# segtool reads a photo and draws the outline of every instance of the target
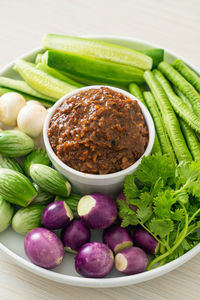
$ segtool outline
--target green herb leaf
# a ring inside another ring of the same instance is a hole
[[[158,219],[154,218],[150,221],[149,226],[150,230],[152,231],[154,235],[159,236],[161,238],[162,238],[166,237],[169,233],[173,231],[174,227],[173,221],[169,219]]]

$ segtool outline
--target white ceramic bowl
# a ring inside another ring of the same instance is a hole
[[[104,193],[115,194],[121,190],[123,186],[125,176],[134,172],[137,168],[140,163],[143,156],[148,156],[151,152],[154,143],[155,133],[154,124],[151,116],[147,108],[143,104],[142,102],[129,93],[121,89],[109,86],[109,88],[130,98],[133,100],[137,100],[140,107],[144,116],[148,128],[149,134],[149,141],[146,149],[144,153],[134,164],[127,168],[121,171],[114,173],[103,175],[87,174],[76,170],[68,166],[64,163],[57,157],[50,144],[47,133],[49,126],[50,121],[56,110],[63,102],[67,98],[73,96],[82,91],[86,91],[92,88],[99,89],[102,85],[97,85],[95,86],[89,86],[78,89],[72,92],[67,94],[57,101],[49,111],[44,124],[43,134],[45,147],[49,157],[56,169],[66,177],[72,184],[74,191],[82,194],[86,194],[92,192],[100,192],[100,191]]]
[[[99,279],[85,278],[81,277],[75,272],[74,265],[74,256],[71,254],[66,254],[64,260],[61,265],[52,271],[44,269],[32,264],[27,258],[24,251],[24,237],[16,233],[10,228],[4,232],[0,233],[0,250],[4,251],[8,256],[12,260],[17,264],[35,274],[60,283],[73,285],[76,286],[98,288],[117,287],[140,283],[155,278],[175,269],[183,264],[199,253],[200,253],[200,243],[192,249],[177,259],[156,269],[133,275],[127,276],[122,275],[114,269],[112,271],[106,278]],[[159,48],[162,46],[131,38],[116,36],[107,36],[86,36],[88,37],[106,41],[125,46],[138,50],[142,50],[154,48]],[[200,74],[200,69],[195,66],[185,59],[170,51],[165,48],[165,61],[172,63],[176,58],[180,58],[198,73]],[[17,73],[12,69],[14,61],[12,62],[0,70],[0,75],[7,76],[14,78],[18,78]],[[20,57],[33,62],[36,56],[42,49],[40,48],[31,51]],[[100,236],[93,236],[91,240],[100,240]]]

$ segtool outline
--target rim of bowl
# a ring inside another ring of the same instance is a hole
[[[49,110],[47,115],[45,119],[43,130],[43,137],[45,146],[48,153],[51,159],[55,161],[57,165],[69,172],[74,174],[80,177],[91,179],[102,179],[100,180],[106,179],[115,178],[129,174],[137,168],[141,161],[144,156],[148,156],[151,152],[154,144],[155,136],[155,128],[153,120],[149,111],[143,103],[139,99],[128,92],[118,88],[106,85],[91,85],[85,87],[79,88],[71,92],[66,94],[57,101]],[[148,128],[149,134],[149,141],[144,153],[142,155],[136,162],[129,167],[123,170],[116,172],[102,175],[98,174],[94,174],[86,173],[76,170],[70,167],[59,159],[51,147],[47,133],[49,126],[50,121],[57,108],[62,104],[64,100],[82,91],[86,91],[90,89],[98,89],[102,87],[106,87],[111,89],[116,92],[121,93],[125,96],[133,100],[137,100],[140,107]]]

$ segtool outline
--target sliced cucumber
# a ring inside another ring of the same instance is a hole
[[[23,174],[24,173],[21,167],[18,162],[14,159],[13,158],[5,157],[4,156],[0,154],[0,168],[4,168],[11,169],[15,171],[17,171]]]
[[[139,51],[142,53],[146,54],[146,55],[151,57],[153,61],[153,63],[152,68],[156,68],[160,62],[162,62],[164,59],[164,49],[158,48],[154,48],[156,49],[151,49]]]
[[[43,164],[49,166],[51,165],[51,162],[48,157],[46,151],[45,151],[42,149],[35,149],[25,157],[24,162],[24,170],[27,175],[30,176],[29,170],[31,165],[34,164]]]
[[[22,208],[16,212],[12,220],[12,227],[15,232],[25,235],[31,230],[37,227],[40,227],[41,225],[41,216],[45,206],[37,205],[31,205],[31,206],[24,208]]]
[[[34,143],[32,139],[29,136],[22,132],[17,130],[7,130],[3,131],[0,131],[0,153],[5,156],[10,157],[17,157],[26,155],[32,151],[34,147]]]
[[[52,34],[47,34],[43,39],[42,44],[43,48],[55,50],[82,55],[84,56],[96,58],[117,63],[124,64],[130,66],[134,66],[146,70],[152,68],[152,59],[148,56],[135,50],[107,42],[90,39],[62,35]]]
[[[43,56],[43,58],[46,64],[51,67],[70,74],[81,77],[94,80],[106,82],[110,84],[115,83],[121,84],[123,85],[127,85],[132,82],[140,83],[144,82],[143,74],[144,74],[143,70],[132,66],[122,65],[115,63],[98,59],[93,58],[91,57],[81,56],[77,54],[68,54],[56,51],[50,51],[52,50],[46,52]]]
[[[30,204],[37,194],[37,193],[31,182],[29,181],[27,177],[20,173],[19,172],[8,169],[4,168],[0,169],[0,194],[3,198],[5,200],[11,203],[24,207]]]
[[[0,232],[2,232],[7,229],[11,222],[13,214],[14,214],[14,208],[11,204],[7,202],[0,196]]]
[[[51,76],[42,71],[37,69],[34,65],[27,62],[23,60],[20,60],[16,62],[15,66],[15,70],[17,70],[23,78],[32,88],[45,95],[49,97],[55,98],[54,102],[66,94],[78,88]]]
[[[57,171],[51,167],[40,164],[32,164],[29,170],[31,178],[39,185],[41,189],[52,194],[61,196],[66,197],[68,197],[71,191],[71,186],[67,179],[63,176]]]

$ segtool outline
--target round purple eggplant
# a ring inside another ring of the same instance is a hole
[[[57,267],[62,261],[64,257],[64,249],[63,245],[61,241],[56,235],[56,234],[47,229],[43,228],[36,228],[28,232],[25,238],[24,245],[25,252],[27,256],[30,260],[33,263],[39,266],[47,269],[51,269]]]
[[[50,229],[60,229],[68,225],[69,223],[73,218],[73,214],[71,210],[67,204],[63,201],[57,201],[49,204],[44,210],[42,214],[42,224],[46,227]]]
[[[119,193],[116,199],[117,200],[122,200],[126,202],[127,200],[125,195],[122,191],[121,193]],[[137,206],[130,204],[129,207],[131,209],[135,212],[137,211]]]
[[[108,247],[116,253],[126,248],[133,246],[133,242],[131,237],[127,230],[119,225],[112,225],[112,226],[104,230],[103,235],[103,242],[108,245]]]
[[[89,242],[81,247],[78,253],[75,257],[75,267],[77,272],[84,277],[99,278],[105,277],[111,270],[113,266],[114,262],[114,257],[113,253],[109,247],[103,243],[97,242]]]
[[[115,257],[115,266],[117,270],[127,275],[130,275],[139,273],[144,272],[148,264],[148,258],[145,252],[141,249],[137,247],[129,247],[131,248],[127,248],[119,252]]]
[[[115,220],[117,217],[117,207],[115,201],[110,197],[104,194],[100,193],[93,193],[82,197],[79,201],[77,209],[79,217],[83,220],[88,227],[92,229],[104,229],[112,225]]]
[[[153,254],[155,254],[157,253],[159,244],[157,240],[147,231],[143,228],[141,227],[137,229],[134,235],[134,240],[137,245],[142,248],[145,252]]]
[[[77,252],[81,247],[83,245],[90,241],[90,231],[83,222],[82,220],[74,220],[69,224],[68,223],[67,227],[63,229],[61,236],[62,242],[63,240],[64,248],[65,250],[72,253],[77,253]]]

